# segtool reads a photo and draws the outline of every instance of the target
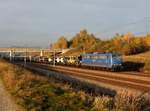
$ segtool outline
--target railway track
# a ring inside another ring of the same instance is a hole
[[[132,77],[130,78],[136,78],[140,77],[142,79],[143,78],[148,79],[146,78],[150,78],[150,74],[146,73],[138,72],[130,72],[132,71],[128,72],[124,72],[126,71],[120,72],[114,72],[106,71],[98,70],[94,70],[83,68],[69,67],[68,66],[56,65],[55,68],[58,68],[63,69],[61,68],[69,70],[71,69],[72,70],[85,72],[87,72],[85,73],[90,72],[98,74],[100,73],[103,74],[101,73],[109,75],[107,74],[109,74],[121,77],[124,76],[124,77],[128,76],[128,78]],[[45,67],[49,66],[53,67],[53,65],[44,64],[34,63],[34,65],[41,65],[41,67],[45,66]]]
[[[127,71],[129,72],[121,72],[121,74],[129,75],[133,75],[143,77],[149,77],[150,79],[150,73],[148,74],[149,73],[139,72],[131,72]]]
[[[118,73],[110,72],[100,71],[90,70],[86,69],[76,68],[61,66],[57,66],[53,67],[52,65],[42,64],[32,63],[34,64],[26,64],[29,65],[31,67],[36,67],[41,68],[46,70],[50,70],[63,73],[64,74],[76,77],[80,77],[81,78],[90,80],[95,81],[101,83],[109,84],[114,86],[118,86],[119,87],[132,89],[140,91],[142,91],[150,93],[150,78],[149,76],[133,74]]]

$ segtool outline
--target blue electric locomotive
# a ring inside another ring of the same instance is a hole
[[[111,54],[112,53],[108,54],[81,54],[80,57],[80,63],[83,67],[84,65],[86,66],[97,67],[101,67],[114,70],[119,69],[122,67],[122,61],[119,55],[115,54]]]

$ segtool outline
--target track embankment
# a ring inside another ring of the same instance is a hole
[[[129,74],[121,73],[109,72],[93,70],[77,68],[68,67],[64,66],[55,66],[55,67],[51,65],[42,64],[32,63],[33,64],[29,63],[31,64],[26,64],[28,67],[33,68],[31,67],[41,68],[47,70],[49,70],[59,72],[64,74],[64,75],[76,77],[83,78],[81,79],[86,79],[90,81],[95,81],[97,83],[101,84],[101,83],[105,84],[109,86],[110,85],[114,87],[118,87],[122,89],[129,89],[139,91],[146,92],[150,93],[150,78],[149,76],[145,76],[141,74]]]

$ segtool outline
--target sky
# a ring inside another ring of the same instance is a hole
[[[69,41],[77,32],[83,29],[87,29],[89,33],[94,33],[96,37],[103,39],[108,39],[112,37],[115,33],[119,33],[123,34],[124,33],[131,32],[134,34],[141,34],[146,33],[150,31],[150,0],[0,0],[0,47],[20,46],[27,47],[49,47],[49,44],[55,42],[60,36],[65,35]]]

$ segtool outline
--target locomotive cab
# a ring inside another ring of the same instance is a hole
[[[116,54],[112,54],[112,69],[115,70],[120,70],[122,67],[122,60],[120,55]]]

